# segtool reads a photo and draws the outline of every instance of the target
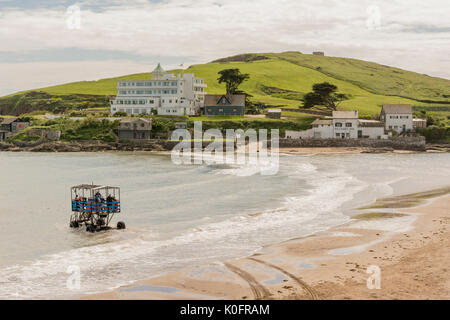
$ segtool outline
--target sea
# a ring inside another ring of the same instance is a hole
[[[378,198],[407,193],[424,191],[450,185],[450,157],[448,153],[324,154],[311,155],[291,154],[280,155],[278,173],[270,175],[261,174],[253,165],[195,164],[175,164],[169,155],[139,152],[121,153],[17,153],[1,152],[0,160],[0,299],[66,299],[82,297],[87,294],[103,292],[141,280],[191,267],[224,262],[230,259],[251,255],[266,246],[294,238],[305,237],[348,222],[360,207],[371,203]],[[113,218],[113,224],[124,220],[127,229],[90,233],[83,228],[69,229],[71,210],[71,186],[90,183],[120,187],[122,211]],[[78,286],[71,285],[75,269],[79,278]]]

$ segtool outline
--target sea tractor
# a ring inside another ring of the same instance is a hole
[[[84,225],[86,227],[86,231],[93,233],[99,231],[112,229],[109,225],[114,215],[121,212],[120,201],[120,187],[105,186],[90,184],[84,184],[71,187],[71,195],[72,213],[70,219],[70,228],[78,228]],[[125,229],[125,223],[120,220],[117,224],[117,229]]]

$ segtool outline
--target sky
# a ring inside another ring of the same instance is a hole
[[[41,0],[0,0],[0,96],[19,91],[75,81],[92,80],[134,73],[149,72],[160,62],[165,69],[184,67],[242,53],[296,51],[307,53],[314,51],[325,51],[326,55],[362,59],[430,75],[450,79],[450,0],[219,0],[105,0],[101,1]]]

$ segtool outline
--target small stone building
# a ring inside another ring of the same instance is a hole
[[[152,123],[153,119],[149,118],[150,119],[142,118],[125,118],[121,119],[118,130],[118,135],[120,140],[141,140],[150,139],[151,137]]]
[[[268,118],[277,119],[281,119],[281,115],[282,113],[281,109],[269,109],[267,112],[266,117]]]
[[[204,114],[208,116],[227,115],[244,115],[245,107],[245,95],[206,95],[204,103]]]
[[[18,118],[5,118],[4,120],[0,119],[0,141],[4,140],[14,135],[20,131],[28,127],[31,124],[28,122],[19,121],[21,120]]]

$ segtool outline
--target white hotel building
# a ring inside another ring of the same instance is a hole
[[[165,73],[159,64],[152,73],[152,80],[127,80],[118,82],[118,93],[116,97],[110,101],[111,105],[111,113],[124,112],[131,115],[146,114],[151,114],[155,112],[160,115],[194,115],[200,113],[200,108],[203,107],[206,85],[203,79],[197,78],[191,73],[179,74],[175,76],[169,73]]]

